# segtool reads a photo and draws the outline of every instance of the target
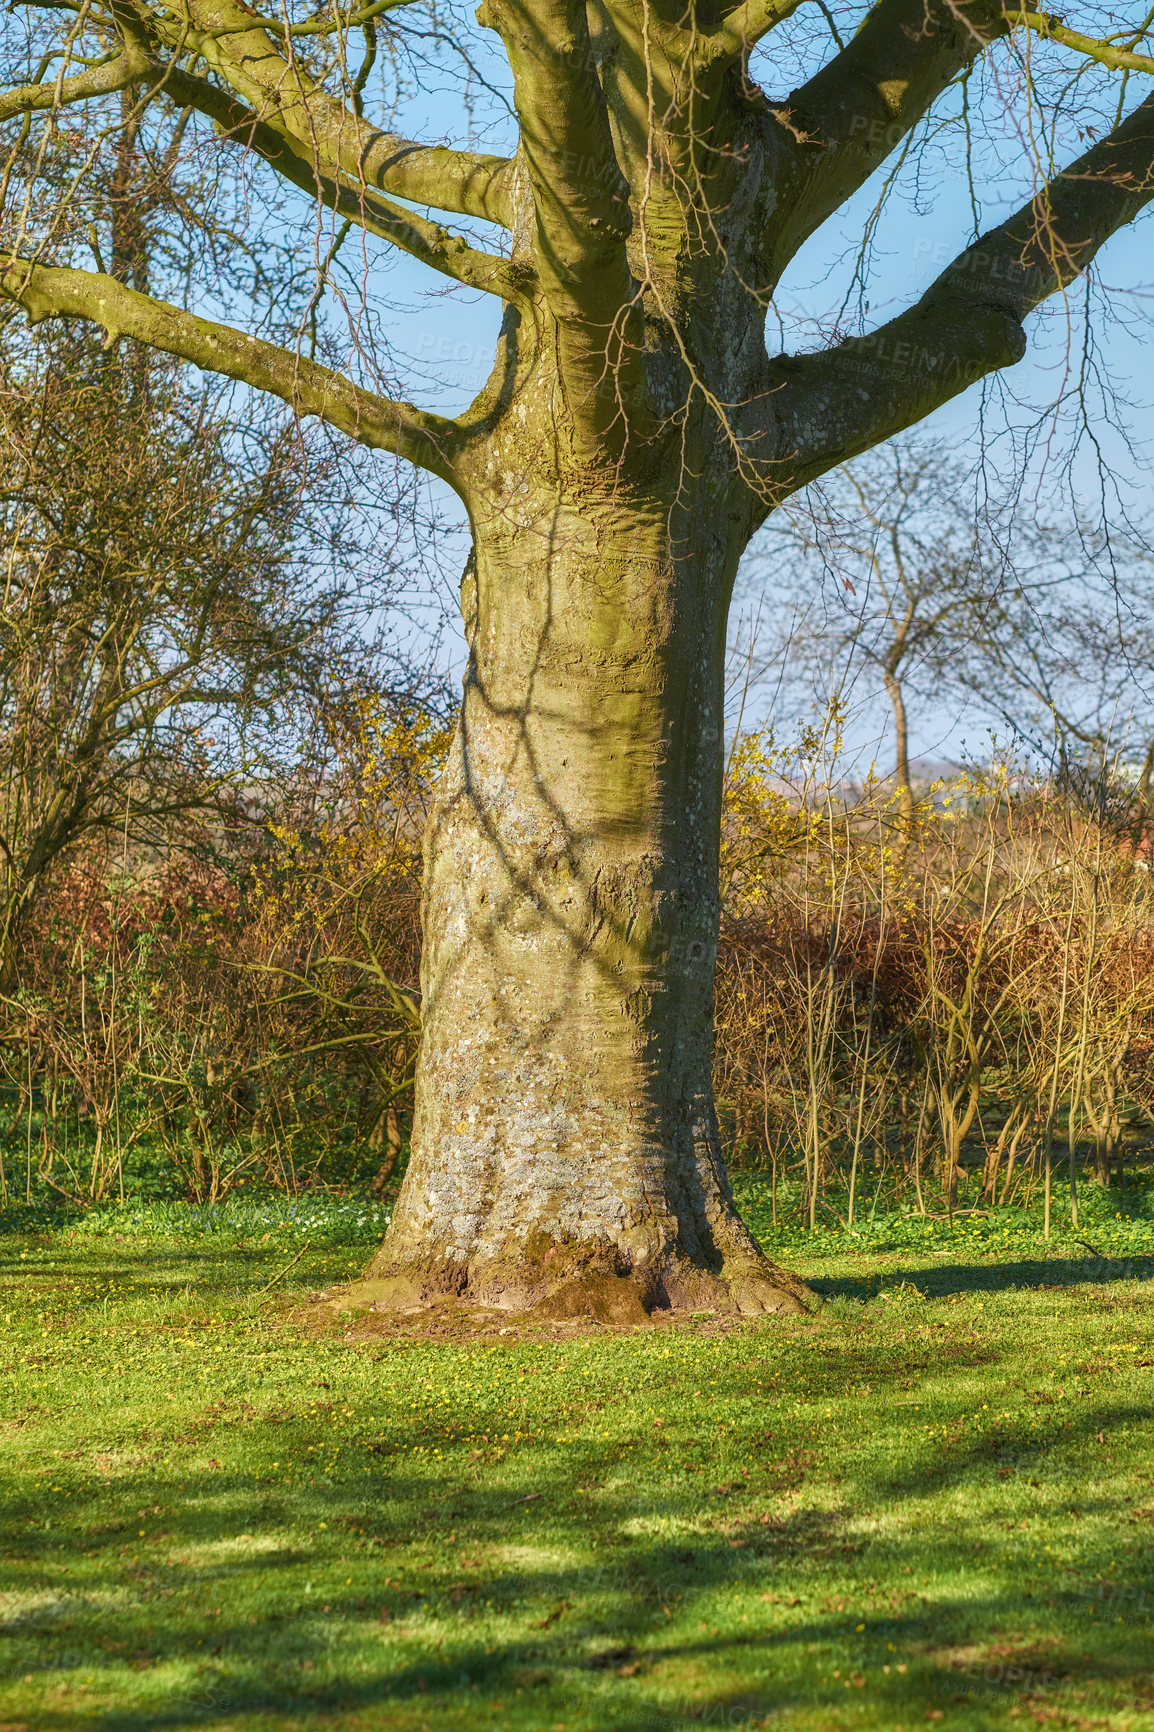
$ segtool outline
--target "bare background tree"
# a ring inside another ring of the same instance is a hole
[[[263,785],[309,743],[299,723],[324,690],[372,678],[372,647],[359,633],[367,612],[352,570],[319,582],[321,560],[340,551],[340,512],[332,509],[336,454],[317,449],[312,473],[294,428],[258,408],[239,425],[219,391],[190,390],[176,367],[149,354],[108,355],[83,331],[10,352],[0,387],[0,483],[4,504],[5,583],[0,621],[0,837],[5,882],[0,916],[6,989],[19,977],[21,930],[46,875],[65,854],[99,834],[110,851],[169,850],[182,830],[244,821],[246,798],[260,813]],[[300,494],[305,479],[315,490],[307,505]]]
[[[748,650],[753,680],[777,696],[776,709],[786,715],[837,703],[861,733],[868,732],[881,695],[890,711],[889,750],[901,824],[910,829],[915,806],[910,743],[911,713],[923,736],[947,715],[991,635],[990,617],[1012,576],[1007,549],[1000,542],[1011,515],[1004,502],[991,513],[974,500],[974,469],[949,455],[939,441],[894,441],[812,486],[788,511],[775,515],[742,574],[742,598],[773,597],[765,628]]]
[[[937,441],[906,437],[868,455],[810,487],[759,536],[740,581],[739,656],[747,677],[746,712],[770,705],[777,719],[824,711],[834,702],[857,742],[874,742],[880,707],[888,714],[884,740],[875,745],[882,774],[892,775],[903,824],[912,822],[917,780],[911,769],[911,731],[930,758],[962,754],[965,737],[979,753],[991,728],[1040,768],[1096,777],[1110,766],[1148,790],[1153,673],[1145,624],[1151,604],[1152,543],[1139,518],[1103,532],[1065,511],[1042,516],[1036,503],[1011,488],[996,497],[980,490],[981,475]]]

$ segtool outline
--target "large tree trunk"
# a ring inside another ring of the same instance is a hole
[[[385,1243],[359,1296],[390,1306],[414,1306],[449,1292],[492,1306],[630,1318],[659,1305],[757,1312],[798,1307],[804,1287],[766,1261],[737,1216],[721,1157],[711,1087],[713,977],[718,933],[718,858],[725,607],[738,553],[724,508],[679,514],[660,499],[571,504],[518,498],[514,508],[476,526],[475,561],[463,598],[472,651],[457,737],[426,833],[422,1028],[411,1163]]]

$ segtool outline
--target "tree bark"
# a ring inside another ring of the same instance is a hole
[[[426,841],[421,1038],[411,1162],[385,1243],[359,1299],[407,1308],[449,1292],[492,1306],[630,1318],[661,1305],[756,1312],[800,1308],[803,1284],[767,1262],[738,1218],[720,1152],[711,1086],[713,977],[719,925],[718,873],[725,605],[740,549],[723,509],[672,512],[661,495],[620,498],[609,488],[598,502],[524,495],[476,525],[475,568],[466,577],[464,604],[472,652],[452,757],[430,817]]]

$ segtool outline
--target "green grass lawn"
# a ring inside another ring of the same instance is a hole
[[[318,1317],[308,1295],[362,1266],[381,1229],[380,1212],[354,1204],[111,1211],[81,1222],[19,1221],[0,1237],[0,1729],[359,1728],[795,1728],[1154,1727],[1154,1229],[1144,1219],[1101,1217],[1082,1236],[1041,1243],[1031,1222],[875,1223],[858,1237],[771,1232],[747,1188],[748,1213],[826,1300],[812,1317],[728,1325],[708,1317],[628,1331],[492,1324],[469,1335],[450,1319],[421,1332]]]

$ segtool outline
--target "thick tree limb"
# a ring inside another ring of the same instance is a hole
[[[794,160],[766,241],[764,264],[766,282],[773,284],[804,241],[836,211],[900,143],[955,77],[1008,29],[996,0],[879,0],[851,41],[823,69],[765,118],[777,154],[784,144]]]
[[[570,410],[578,420],[603,433],[614,424],[624,429],[641,386],[639,317],[630,316],[635,292],[624,244],[632,226],[628,184],[617,160],[583,0],[497,0],[480,8],[478,20],[500,31],[512,71],[522,150],[532,188],[535,218],[534,260],[547,306],[557,322]]]
[[[870,336],[852,339],[823,354],[771,362],[770,415],[775,415],[779,457],[788,467],[792,488],[918,421],[990,371],[1015,363],[1026,351],[1023,319],[1044,300],[1069,285],[1087,268],[1104,242],[1154,200],[1154,99],[1152,95],[1113,132],[1070,165],[1007,222],[990,231],[949,266],[914,306]]]
[[[362,185],[351,185],[323,172],[316,155],[211,82],[175,69],[168,71],[163,81],[165,91],[183,106],[192,106],[211,120],[222,135],[254,151],[270,164],[280,175],[370,233],[392,243],[444,275],[507,299],[515,298],[517,285],[508,259],[470,246],[460,237]]]
[[[270,342],[202,318],[129,288],[109,275],[41,265],[17,258],[0,272],[0,293],[23,307],[34,323],[46,318],[80,317],[98,324],[112,340],[127,336],[200,367],[278,396],[299,415],[315,415],[369,447],[397,453],[457,486],[452,452],[458,436],[454,422],[367,391],[340,374]]]
[[[100,66],[91,68],[67,78],[56,77],[50,80],[0,92],[0,123],[21,114],[42,111],[115,93],[145,76],[151,70],[148,58],[136,41],[127,41],[121,53]]]
[[[262,121],[317,158],[323,174],[421,204],[509,225],[512,220],[506,186],[511,167],[507,159],[445,148],[424,146],[378,129],[320,87],[238,0],[180,0],[162,12],[135,3],[141,27],[175,54],[194,53],[254,109]]]

